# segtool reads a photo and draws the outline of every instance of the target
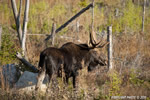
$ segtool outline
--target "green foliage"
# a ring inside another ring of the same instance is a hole
[[[58,82],[58,85],[61,90],[62,90],[65,85],[63,80],[62,82],[62,76],[61,78],[57,78]]]
[[[114,21],[113,18],[113,14],[110,12],[108,16],[108,25],[107,23],[108,26],[112,25]]]
[[[81,7],[85,7],[89,4],[87,4],[87,0],[80,0],[79,6],[80,5]]]
[[[126,6],[123,10],[118,8],[121,15],[120,15],[117,17],[116,18],[112,12],[115,12],[114,8],[111,9],[111,12],[109,12],[107,25],[113,25],[113,33],[120,33],[124,31],[124,30],[128,31],[137,32],[141,30],[142,20],[142,15],[141,17],[142,11],[142,7],[138,6],[133,4],[131,0],[128,0]]]
[[[46,2],[42,1],[34,3],[34,5],[30,7],[30,14],[33,15],[38,15],[39,13],[40,11],[40,13],[43,12],[48,9],[48,4]]]
[[[49,32],[51,28],[49,24],[48,25],[48,21],[45,20],[41,29],[41,33],[45,33]]]
[[[105,98],[107,100],[108,98],[107,97],[109,96],[107,96],[102,93],[103,90],[100,86],[99,89],[99,93],[98,97],[95,97],[94,100],[103,100]]]
[[[60,4],[58,4],[54,6],[49,13],[49,15],[51,18],[58,17],[59,17],[66,13],[67,11],[64,5]]]
[[[38,25],[38,19],[37,18],[33,19],[35,20],[29,21],[27,28],[28,26],[28,31],[33,32],[31,33],[36,33],[37,32],[38,33],[40,31],[37,25]],[[30,20],[32,19],[31,17]]]
[[[76,8],[72,8],[72,13],[76,14],[78,11],[78,9]]]
[[[99,9],[99,6],[97,5],[95,5],[94,10],[94,15],[95,13],[94,18],[99,20],[97,21],[99,22],[95,22],[96,25],[97,23],[102,25],[104,23],[105,17],[104,12],[104,8]]]
[[[0,3],[0,23],[7,24],[8,24],[9,20],[10,22],[10,17],[12,17],[12,13],[10,13],[11,8],[10,10],[9,7],[7,3]]]
[[[29,31],[33,32],[31,33],[36,33],[41,32],[41,28],[43,28],[43,26],[45,30],[45,25],[44,20],[45,19],[44,16],[45,18],[44,14],[45,12],[48,8],[49,7],[47,3],[43,1],[39,1],[41,2],[37,2],[33,4],[30,8],[29,13],[29,20],[28,27]],[[45,22],[47,22],[46,20]]]
[[[148,98],[147,96],[146,100],[150,100],[149,96]]]
[[[85,93],[84,89],[82,89],[80,90],[80,94],[79,98],[80,100],[84,100],[85,94]]]
[[[8,11],[8,5],[7,4],[3,4],[3,6],[1,3],[0,8],[1,13],[3,10],[4,14],[8,15],[9,11],[8,13],[9,9]]]
[[[64,35],[66,32],[67,34],[68,28],[65,28],[59,32],[59,35]]]
[[[120,90],[122,80],[121,79],[118,72],[114,71],[116,72],[113,72],[110,76],[111,81],[110,82],[111,86],[110,89],[109,94],[110,98],[112,96],[120,96],[121,95]]]
[[[17,30],[16,24],[12,24],[11,27],[12,28],[15,30]]]
[[[136,73],[135,74],[135,69],[131,69],[130,74],[130,76],[129,81],[134,85],[138,85],[139,86],[143,84],[144,82],[144,80],[138,79]]]
[[[16,60],[15,53],[16,55],[17,50],[14,45],[15,45],[12,39],[13,37],[10,35],[11,34],[7,32],[9,31],[5,28],[3,28],[3,32],[2,35],[3,33],[2,38],[2,46],[0,52],[0,62],[1,60],[0,65],[12,63],[14,63],[14,60]]]
[[[31,6],[29,16],[29,20],[28,27],[30,32],[35,33],[47,33],[51,32],[52,20],[50,20],[55,18],[57,21],[60,17],[61,19],[61,16],[65,14],[67,11],[64,5],[63,5],[59,3],[56,5],[55,5],[51,8],[50,9],[49,4],[44,1],[39,1],[41,2],[36,2],[35,4]]]
[[[68,90],[71,92],[73,89],[72,83],[73,84],[71,80],[69,80],[68,85]]]
[[[124,11],[124,15],[122,19],[123,20],[123,24],[127,27],[133,30],[135,30],[135,31],[140,29],[142,22],[142,18],[141,13],[142,15],[142,11],[141,7],[134,5],[131,0],[128,0],[127,6],[126,7]]]

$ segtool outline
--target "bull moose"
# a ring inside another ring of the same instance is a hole
[[[50,47],[45,49],[46,50],[42,51],[40,55],[39,66],[41,68],[41,72],[39,72],[38,77],[38,81],[35,89],[38,90],[38,89],[43,81],[46,73],[47,74],[49,75],[49,84],[53,75],[61,76],[60,75],[60,71],[64,70],[66,83],[68,83],[68,79],[71,77],[73,77],[73,86],[75,89],[76,83],[75,85],[76,77],[78,74],[78,70],[82,69],[82,65],[81,62],[84,61],[84,63],[87,67],[88,65],[88,71],[90,71],[94,68],[99,64],[102,66],[106,65],[106,60],[100,58],[96,51],[93,49],[98,48],[102,48],[109,43],[107,43],[107,42],[101,45],[100,44],[101,41],[97,43],[93,43],[95,42],[92,37],[92,33],[90,33],[90,42],[92,46],[88,46],[87,44],[77,44],[70,42],[67,43],[63,45],[59,48]]]

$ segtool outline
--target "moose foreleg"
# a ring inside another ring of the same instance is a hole
[[[73,78],[73,88],[76,88],[76,75],[74,75]]]

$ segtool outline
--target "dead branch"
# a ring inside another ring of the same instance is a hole
[[[39,71],[35,66],[30,63],[23,57],[22,56],[19,52],[17,52],[16,57],[26,66],[30,68],[33,72],[37,73]]]
[[[57,33],[63,29],[64,28],[75,19],[78,17],[91,7],[93,7],[93,3],[90,4],[86,7],[81,10],[75,15],[71,18],[65,23],[62,25],[57,29],[56,30],[55,34],[56,33]],[[53,36],[49,35],[45,40],[47,41],[48,40]]]

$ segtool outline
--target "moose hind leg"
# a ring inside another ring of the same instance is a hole
[[[46,71],[45,70],[41,70],[43,71],[39,72],[37,79],[37,83],[35,89],[37,92],[40,86],[41,86],[43,81],[45,77]]]
[[[48,85],[46,91],[47,94],[48,92],[49,87],[50,89],[50,82],[52,77],[52,73],[48,73],[49,78],[48,81]]]

